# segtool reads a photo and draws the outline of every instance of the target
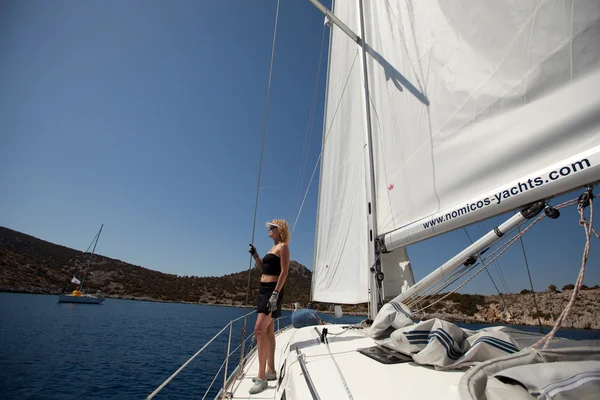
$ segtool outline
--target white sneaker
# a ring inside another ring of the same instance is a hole
[[[256,379],[254,385],[250,388],[249,393],[252,394],[256,394],[261,392],[267,389],[268,385],[266,380]]]

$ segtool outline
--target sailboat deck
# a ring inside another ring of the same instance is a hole
[[[465,371],[440,371],[410,362],[395,364],[382,364],[357,352],[358,349],[376,346],[375,341],[357,329],[345,330],[343,325],[327,325],[317,327],[320,332],[324,327],[328,328],[329,349],[319,341],[318,334],[313,327],[285,330],[277,335],[275,358],[278,375],[278,381],[270,381],[268,389],[256,395],[250,395],[248,391],[253,384],[252,378],[257,376],[258,364],[256,353],[249,359],[241,380],[236,381],[231,389],[234,399],[279,399],[285,389],[285,399],[312,399],[311,393],[301,370],[296,349],[305,355],[306,366],[317,393],[321,399],[339,399],[350,398],[338,371],[338,367],[347,385],[349,391],[354,399],[392,398],[429,399],[458,399],[458,384]],[[287,360],[286,372],[279,386],[280,373],[284,360]]]

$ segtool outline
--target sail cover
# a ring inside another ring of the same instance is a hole
[[[365,146],[365,109],[362,85],[361,48],[338,28],[334,27],[331,32],[330,55],[321,165],[312,288],[311,300],[332,303],[354,304],[368,301],[368,281],[369,277],[367,211],[364,158]],[[358,2],[336,1],[335,13],[350,29],[359,32]],[[343,5],[338,11],[338,3]]]
[[[374,148],[378,235],[385,235],[386,247],[392,249],[430,237],[584,185],[600,177],[600,3],[596,0],[505,0],[476,2],[460,0],[386,0],[364,2],[365,30]],[[334,38],[331,63],[339,69],[351,64],[353,51],[340,49]],[[336,12],[346,22],[358,1],[336,1]],[[344,119],[361,118],[343,109]],[[337,101],[331,90],[329,103]],[[351,131],[343,131],[349,140]]]

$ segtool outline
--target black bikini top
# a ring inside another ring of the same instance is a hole
[[[276,255],[271,253],[267,253],[264,257],[262,261],[263,267],[262,273],[266,275],[272,275],[279,276],[281,273],[281,262],[280,257]]]

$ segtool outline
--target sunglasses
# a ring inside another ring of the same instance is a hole
[[[267,229],[270,231],[277,229],[277,227],[275,226],[271,226]]]

